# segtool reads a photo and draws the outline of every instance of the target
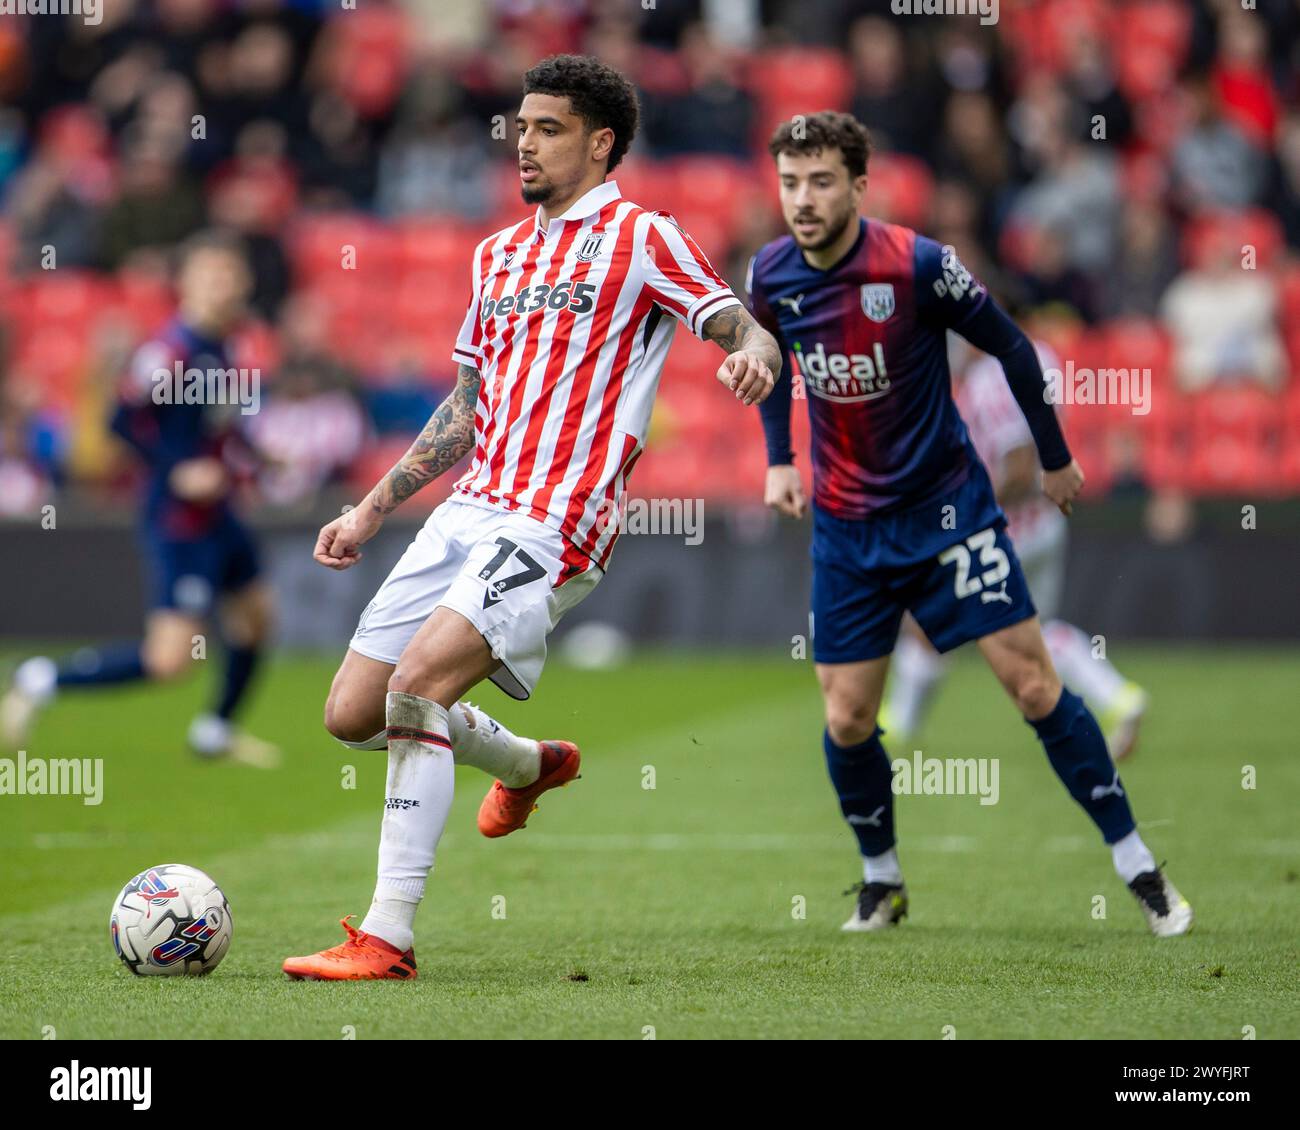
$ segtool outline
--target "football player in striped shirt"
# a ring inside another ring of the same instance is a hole
[[[811,416],[813,503],[813,651],[827,715],[823,745],[831,779],[863,857],[864,877],[848,930],[874,930],[898,923],[908,908],[894,832],[891,764],[876,720],[889,660],[904,612],[909,612],[941,653],[973,640],[1038,738],[1055,772],[1110,846],[1114,867],[1138,900],[1151,931],[1164,937],[1188,931],[1192,909],[1167,880],[1142,839],[1101,730],[1084,701],[1062,685],[1045,646],[1035,608],[987,473],[954,406],[945,339],[949,328],[998,360],[1037,449],[1045,495],[1067,516],[1084,480],[1044,394],[1043,374],[1033,346],[959,260],[956,252],[906,228],[860,217],[870,143],[863,126],[847,114],[824,111],[781,124],[770,142],[789,234],[759,250],[750,267],[751,309],[796,364],[799,377],[780,381],[761,409],[769,459],[766,502],[795,518],[806,508],[789,438],[792,379],[801,379]]]
[[[777,345],[721,279],[698,247],[670,218],[624,199],[610,176],[637,131],[636,93],[624,77],[591,58],[556,55],[526,72],[518,117],[521,194],[536,213],[480,242],[472,258],[470,304],[452,356],[460,368],[456,387],[403,458],[357,507],[321,529],[314,558],[332,569],[348,569],[396,506],[469,453],[474,457],[447,500],[434,511],[363,614],[328,697],[326,727],[347,745],[388,751],[389,766],[375,897],[359,931],[343,919],[347,940],[318,954],[285,960],[290,977],[317,979],[414,978],[413,923],[452,798],[454,764],[472,764],[496,778],[478,812],[479,831],[494,838],[521,828],[541,794],[575,778],[580,754],[573,743],[519,738],[463,698],[485,678],[518,699],[529,697],[542,671],[550,629],[600,581],[617,538],[620,495],[643,448],[659,377],[677,322],[726,351],[716,376],[747,406],[767,397],[781,365]]]

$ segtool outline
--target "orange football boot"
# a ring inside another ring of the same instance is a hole
[[[418,976],[413,948],[402,953],[393,946],[379,938],[351,927],[349,920],[355,916],[349,915],[339,921],[349,936],[344,943],[309,956],[287,958],[282,965],[283,971],[295,980],[343,980],[388,979],[414,980]]]
[[[580,765],[580,751],[574,743],[563,741],[540,741],[541,771],[536,783],[520,788],[507,788],[500,780],[496,780],[481,804],[478,815],[478,828],[483,835],[490,838],[502,837],[525,826],[526,819],[537,809],[535,802],[540,795],[550,789],[566,785],[577,776]]]

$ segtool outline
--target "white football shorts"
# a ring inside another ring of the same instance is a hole
[[[1068,520],[1056,510],[1046,514],[1030,528],[1018,528],[1012,537],[1027,585],[1041,623],[1046,623],[1058,616],[1063,595],[1068,551]]]
[[[502,663],[491,680],[516,700],[529,698],[541,674],[547,654],[547,637],[564,614],[592,591],[604,572],[556,530],[526,515],[501,511],[462,501],[453,496],[435,509],[361,615],[349,647],[360,654],[395,666],[411,638],[437,607],[448,607],[466,618],[479,630]]]

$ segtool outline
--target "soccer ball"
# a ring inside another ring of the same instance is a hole
[[[205,975],[217,967],[229,949],[233,928],[230,907],[222,891],[208,875],[194,868],[177,864],[166,864],[146,870],[129,881],[115,900],[110,921],[110,933],[116,954],[135,975]]]

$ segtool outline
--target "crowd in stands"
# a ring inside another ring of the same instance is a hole
[[[1300,496],[1300,6],[1284,0],[1003,0],[993,27],[972,16],[895,15],[888,0],[656,0],[151,0],[104,0],[100,24],[63,16],[0,17],[0,513],[29,511],[57,485],[121,486],[128,463],[102,426],[130,350],[170,316],[169,253],[180,239],[213,223],[242,233],[258,279],[240,363],[260,366],[267,384],[251,437],[273,465],[259,485],[268,504],[293,507],[334,481],[363,488],[403,449],[450,385],[450,349],[467,301],[469,252],[484,234],[524,216],[512,154],[521,73],[540,57],[556,51],[592,52],[634,78],[644,103],[642,133],[616,177],[627,197],[672,212],[739,289],[752,251],[782,232],[766,138],[789,115],[829,107],[853,110],[874,135],[866,210],[951,243],[988,288],[1077,366],[1151,369],[1151,412],[1137,416],[1124,405],[1072,410],[1066,430],[1099,498],[1118,482],[1201,495],[1247,490]],[[642,493],[756,499],[763,470],[758,428],[742,443],[713,379],[715,352],[678,332],[651,443],[633,486]]]

